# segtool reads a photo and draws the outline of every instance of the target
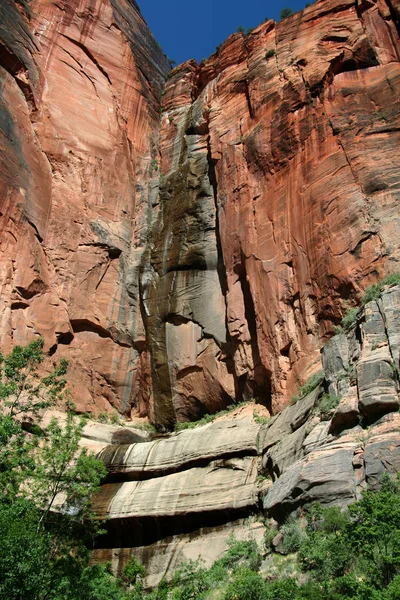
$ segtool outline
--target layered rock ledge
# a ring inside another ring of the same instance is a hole
[[[108,558],[118,572],[132,553],[146,563],[148,570],[148,585],[155,585],[162,577],[171,573],[178,560],[193,557],[193,547],[208,561],[208,540],[221,534],[223,539],[212,559],[225,549],[229,531],[237,531],[241,538],[262,539],[260,520],[267,516],[281,522],[290,514],[318,502],[325,506],[334,505],[345,506],[360,498],[363,489],[378,487],[382,473],[400,472],[399,364],[400,306],[400,285],[385,288],[381,296],[360,309],[349,330],[337,334],[325,345],[322,355],[323,372],[315,389],[265,423],[257,413],[260,408],[252,404],[217,419],[213,423],[158,439],[130,444],[109,444],[99,454],[107,466],[110,482],[105,484],[94,505],[100,516],[108,516],[107,533],[95,555],[97,560]],[[324,410],[322,403],[327,397],[335,401]],[[172,560],[159,558],[160,551]]]

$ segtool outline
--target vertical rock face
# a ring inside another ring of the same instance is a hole
[[[3,350],[41,334],[51,357],[68,357],[74,398],[81,410],[107,410],[111,405],[127,415],[133,410],[164,426],[223,408],[235,399],[255,398],[277,413],[299,382],[317,367],[320,347],[365,286],[388,271],[398,271],[399,127],[400,120],[399,7],[397,0],[360,1],[323,0],[277,24],[269,20],[248,35],[234,34],[205,62],[189,61],[173,70],[161,98],[168,62],[149,32],[134,0],[32,0],[28,3],[0,0],[0,328]],[[367,389],[361,393],[365,413],[373,410]]]
[[[161,381],[155,381],[155,389],[172,389],[172,405],[195,387],[201,396],[206,371],[199,359],[193,360],[199,353],[198,324],[202,329],[201,342],[209,347],[217,343],[223,352],[215,355],[214,373],[222,363],[226,370],[223,387],[212,386],[222,402],[233,380],[236,394],[259,399],[276,411],[282,407],[304,373],[318,362],[321,343],[340,320],[343,311],[369,282],[387,270],[395,269],[400,256],[397,237],[400,163],[396,149],[399,142],[399,77],[398,8],[389,3],[344,2],[319,2],[279,23],[265,22],[249,35],[233,34],[213,56],[197,67],[192,60],[174,70],[166,86],[161,132],[162,174],[159,215],[162,226],[155,229],[157,245],[156,275],[151,285],[153,294],[167,311],[166,295],[179,297],[162,319],[173,322],[174,340],[192,348],[189,362],[168,351],[168,328],[153,338],[163,362],[167,353],[174,365]],[[193,308],[192,290],[202,281],[197,297],[208,294],[206,315]],[[222,296],[225,301],[225,336],[219,333],[224,317],[216,318],[216,308]],[[183,369],[196,362],[197,371]],[[176,219],[172,225],[169,215],[172,209]]]
[[[3,350],[17,343],[24,343],[34,335],[41,334],[51,355],[69,357],[73,394],[82,410],[105,409],[113,404],[124,413],[134,406],[142,413],[147,413],[150,395],[149,358],[139,296],[140,263],[145,247],[152,193],[156,183],[151,170],[152,150],[157,144],[160,94],[169,65],[147,28],[134,0],[79,0],[58,2],[39,0],[21,4],[29,6],[30,21],[20,5],[10,0],[2,0],[0,7],[0,144],[1,276],[0,325]]]

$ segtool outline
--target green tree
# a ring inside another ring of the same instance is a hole
[[[62,396],[65,385],[66,361],[62,361],[51,373],[43,377],[38,374],[38,367],[44,361],[43,342],[40,338],[23,348],[18,346],[6,357],[0,356],[0,600],[77,600],[83,598],[90,600],[127,600],[122,581],[114,578],[104,566],[90,566],[90,552],[82,541],[98,529],[91,515],[90,504],[91,498],[105,472],[103,464],[85,451],[78,450],[83,423],[68,415],[63,426],[53,419],[47,428],[39,427],[36,420],[40,412]]]
[[[206,570],[203,565],[201,560],[188,560],[180,564],[171,581],[172,592],[171,597],[174,600],[191,600],[203,598],[205,593],[209,588],[206,576]]]
[[[283,20],[288,17],[292,15],[293,15],[293,10],[290,8],[285,7],[285,8],[282,9],[280,13],[280,20]]]
[[[231,568],[245,567],[254,571],[258,571],[262,562],[262,558],[257,544],[255,540],[239,541],[232,535],[228,541],[228,550],[219,561],[225,568],[233,569]]]
[[[299,593],[299,587],[296,582],[293,578],[283,578],[267,586],[267,592],[265,598],[268,600],[297,600],[297,598],[300,598]]]
[[[50,577],[51,538],[49,534],[43,532],[37,536],[37,525],[40,515],[36,508],[29,502],[22,498],[11,503],[0,500],[0,600],[10,600],[23,598],[27,600],[40,598],[41,589],[48,589]]]
[[[64,376],[67,372],[68,362],[63,358],[48,376],[40,377],[38,373],[38,367],[44,360],[43,347],[44,343],[42,338],[38,338],[25,347],[15,346],[10,354],[5,357],[0,353],[0,392],[1,412],[2,416],[19,417],[25,416],[36,417],[39,411],[53,404],[55,400],[60,398],[66,383]]]
[[[61,397],[66,383],[64,376],[67,369],[67,363],[64,359],[50,374],[43,377],[38,376],[38,367],[44,360],[43,347],[43,340],[39,338],[25,347],[16,346],[8,356],[0,355],[0,488],[2,497],[14,497],[21,492],[21,485],[25,489],[25,479],[31,475],[35,466],[33,458],[34,449],[38,447],[42,432],[35,422],[40,411],[50,406],[57,399]],[[26,431],[36,434],[29,437]]]
[[[371,580],[382,588],[387,586],[400,571],[400,496],[398,484],[388,476],[382,479],[382,489],[378,492],[366,491],[360,501],[349,507],[350,523],[347,530],[347,540],[354,549],[367,563],[367,571]]]
[[[265,585],[261,576],[257,573],[246,567],[240,567],[234,574],[233,580],[229,583],[223,600],[263,600],[265,597]]]
[[[84,449],[79,452],[79,442],[84,424],[84,420],[77,421],[69,412],[62,428],[54,417],[45,431],[41,444],[35,450],[33,455],[34,465],[29,487],[30,497],[42,511],[40,522],[44,522],[58,497],[57,509],[70,517],[79,518],[80,522],[91,517],[90,505],[93,494],[97,491],[101,480],[106,474],[105,465]]]

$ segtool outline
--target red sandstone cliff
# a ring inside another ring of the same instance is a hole
[[[156,241],[151,264],[157,275],[152,285],[154,329],[160,354],[155,354],[156,373],[169,361],[169,380],[155,382],[164,392],[172,386],[175,412],[191,403],[194,411],[200,397],[196,390],[208,390],[202,397],[223,403],[226,396],[241,393],[268,403],[272,392],[272,410],[280,409],[298,385],[298,379],[316,367],[321,344],[349,306],[356,301],[364,287],[388,270],[398,270],[399,193],[400,189],[399,132],[400,115],[399,14],[396,6],[383,2],[321,1],[278,24],[267,21],[249,35],[233,34],[216,53],[198,67],[192,60],[174,70],[167,84],[161,132],[162,174],[158,224],[154,228]],[[161,323],[166,322],[166,332],[160,332]],[[219,309],[225,300],[226,314]],[[177,346],[183,349],[175,360]],[[174,301],[167,309],[166,298]]]
[[[253,396],[276,411],[319,361],[319,350],[346,308],[356,301],[364,287],[387,271],[398,271],[400,162],[398,151],[400,132],[399,2],[322,0],[278,24],[268,21],[248,36],[233,34],[213,56],[199,66],[192,60],[174,70],[167,82],[160,129],[159,108],[167,61],[154,42],[133,0],[32,1],[30,21],[12,0],[0,3],[0,186],[1,268],[0,324],[3,349],[41,333],[53,358],[69,357],[74,399],[82,410],[106,410],[113,404],[123,413],[133,409],[163,425],[221,408],[236,398]]]
[[[169,66],[132,0],[35,0],[30,3],[31,20],[25,19],[22,8],[11,0],[6,0],[0,4],[0,116],[0,157],[1,263],[0,331],[4,350],[17,343],[24,343],[38,333],[44,337],[47,349],[56,359],[65,355],[70,361],[70,378],[76,403],[83,410],[105,410],[114,404],[124,413],[133,405],[146,412],[150,395],[148,354],[138,297],[140,256],[144,251],[155,181],[152,160],[158,137],[160,95]]]

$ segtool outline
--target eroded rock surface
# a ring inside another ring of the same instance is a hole
[[[114,573],[122,574],[123,567],[132,555],[145,566],[146,572],[144,583],[145,587],[152,588],[159,584],[163,577],[170,577],[182,562],[190,560],[197,561],[200,555],[205,567],[209,568],[228,548],[228,542],[234,536],[238,541],[255,540],[258,545],[262,546],[265,529],[262,523],[246,519],[241,519],[227,524],[214,527],[204,527],[195,532],[173,536],[151,544],[134,548],[120,548],[95,550],[92,555],[95,562],[110,562]]]
[[[231,421],[217,421],[196,429],[183,431],[166,438],[156,439],[146,443],[122,444],[112,444],[103,449],[99,457],[106,465],[109,475],[122,480],[131,478],[138,479],[171,473],[206,464],[212,460],[236,457],[245,455],[250,456],[257,456],[257,438],[259,427],[251,418],[244,418]],[[145,440],[135,440],[135,442],[142,442]]]
[[[318,369],[319,351],[346,309],[356,302],[365,286],[387,272],[397,270],[399,215],[399,17],[397,0],[380,0],[363,3],[353,0],[321,0],[279,23],[267,21],[246,36],[236,32],[209,58],[199,65],[192,59],[172,71],[162,95],[169,64],[145,25],[135,0],[30,0],[28,12],[15,0],[2,0],[0,7],[0,332],[3,351],[42,334],[52,360],[68,357],[74,400],[81,411],[146,415],[167,431],[177,421],[191,420],[226,407],[235,400],[255,398],[275,414],[283,407],[300,382]],[[379,362],[366,358],[359,365],[363,414],[376,412],[371,382],[378,382],[383,407],[394,408],[396,400],[388,369],[388,355],[384,349]],[[398,354],[398,339],[390,342]],[[350,401],[346,413],[355,415]]]
[[[0,330],[3,351],[9,351],[12,345],[25,343],[39,334],[45,339],[45,350],[56,358],[67,357],[70,362],[69,377],[74,399],[80,410],[89,412],[108,411],[113,405],[122,413],[148,414],[150,399],[150,365],[139,288],[141,258],[145,249],[151,199],[158,185],[152,163],[158,137],[160,96],[169,64],[145,24],[135,2],[126,0],[81,0],[54,2],[35,0],[29,2],[30,19],[25,15],[20,2],[5,0],[0,5],[0,205],[1,267]]]
[[[400,468],[400,435],[398,356],[391,348],[398,335],[398,322],[393,317],[393,311],[400,307],[400,286],[387,287],[381,297],[369,303],[359,312],[350,332],[336,335],[324,347],[322,360],[325,370],[325,379],[322,386],[330,396],[341,398],[338,406],[332,409],[327,419],[320,421],[318,389],[296,403],[304,406],[303,413],[309,415],[305,424],[295,428],[293,433],[288,432],[288,426],[293,427],[292,407],[285,410],[272,423],[264,428],[261,451],[264,447],[263,464],[271,473],[275,481],[264,497],[264,507],[273,516],[280,519],[286,514],[302,506],[317,501],[323,504],[338,504],[345,505],[359,498],[362,491],[367,486],[376,487],[383,472],[398,473]],[[275,445],[269,446],[269,429]],[[281,436],[274,431],[281,423]]]
[[[400,81],[398,31],[392,7],[384,2],[363,4],[348,2],[318,2],[278,24],[268,21],[246,36],[234,33],[215,54],[198,66],[191,60],[175,69],[167,83],[161,131],[162,179],[153,233],[157,249],[150,262],[154,273],[148,285],[150,327],[154,327],[152,359],[155,413],[163,414],[163,419],[193,417],[229,401],[233,380],[236,396],[255,397],[276,412],[318,362],[320,347],[344,311],[376,276],[395,267],[399,254],[397,235],[400,162],[395,149],[399,142],[399,114],[398,97]],[[191,296],[198,285],[197,298],[207,294],[207,312],[198,311]],[[172,330],[174,340],[185,348],[185,362],[168,344]],[[384,359],[379,372],[371,376],[386,379]],[[200,349],[207,348],[208,365],[204,366]],[[384,402],[392,403],[392,390],[386,390]],[[217,344],[223,349],[220,354],[208,349]],[[170,211],[179,218],[171,224]],[[369,401],[365,394],[365,411]]]
[[[182,559],[193,558],[193,548],[209,562],[209,541],[222,535],[224,549],[226,531],[246,516],[250,519],[244,530],[233,529],[248,538],[252,535],[251,521],[268,517],[282,523],[290,513],[301,513],[312,504],[346,506],[360,498],[365,488],[378,489],[382,473],[400,473],[400,429],[397,339],[400,305],[400,285],[385,288],[381,296],[360,309],[348,331],[337,334],[323,348],[324,373],[315,389],[266,422],[259,416],[260,407],[253,404],[239,409],[204,426],[156,439],[128,444],[108,444],[100,454],[108,469],[108,479],[95,503],[96,510],[103,516],[108,515],[107,536],[98,542],[102,547],[95,551],[96,560],[112,559],[114,571],[119,572],[132,554],[146,563],[148,575],[147,586],[156,585],[162,576],[170,576],[177,563],[175,553]],[[369,372],[382,374],[372,381]],[[370,370],[360,367],[365,364],[370,364]],[[323,408],[328,399],[334,403]],[[388,371],[382,368],[382,362],[388,365]]]

